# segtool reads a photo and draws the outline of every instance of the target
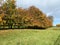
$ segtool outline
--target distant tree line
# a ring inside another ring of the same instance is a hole
[[[20,8],[16,8],[15,1],[16,0],[6,0],[6,2],[2,3],[4,4],[0,6],[0,28],[47,28],[53,26],[53,17],[49,16],[47,18],[46,14],[45,14],[40,10],[34,6],[32,6],[26,9]]]
[[[60,24],[57,24],[56,27],[60,27]]]

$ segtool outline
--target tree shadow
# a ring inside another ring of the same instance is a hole
[[[29,26],[23,27],[21,28],[17,26],[17,28],[7,27],[9,28],[0,28],[0,30],[4,30],[15,29],[39,29],[43,30],[47,28],[45,28],[37,26]]]
[[[60,45],[60,34],[57,39],[54,43],[54,45]]]
[[[29,26],[25,28],[28,29],[47,29],[42,27],[36,26]]]

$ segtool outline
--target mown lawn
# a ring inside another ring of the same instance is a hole
[[[42,30],[36,29],[38,30],[34,29],[36,30],[30,29],[17,29],[19,30],[15,29],[13,30],[11,29],[9,30],[0,30],[0,45],[54,45],[54,43],[60,34],[60,30],[50,30],[52,29],[48,30]]]

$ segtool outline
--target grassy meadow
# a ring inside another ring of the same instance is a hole
[[[60,34],[60,30],[57,28],[50,28],[48,29],[43,30],[37,29],[15,29],[11,30],[13,29],[5,30],[0,30],[0,45],[54,45],[54,44],[56,40]],[[57,31],[57,29],[58,29],[58,30]]]

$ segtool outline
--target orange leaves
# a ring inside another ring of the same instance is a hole
[[[2,19],[0,16],[0,21],[1,23]]]
[[[4,17],[4,13],[0,14],[0,22],[4,21],[1,19]]]
[[[0,19],[1,22],[3,17],[3,22],[7,21],[5,22],[9,23],[7,22],[12,23],[13,23],[12,26],[15,22],[17,25],[28,26],[35,26],[45,28],[52,26],[52,22],[51,19],[50,21],[51,17],[48,18],[42,11],[34,6],[29,7],[28,9],[18,8],[15,7],[15,0],[8,0],[10,1],[6,1],[8,2],[6,3],[2,6],[3,8],[2,7],[3,12],[4,12],[6,13],[2,13],[1,12]],[[6,17],[5,15],[6,14]],[[2,16],[1,17],[1,15],[2,15]],[[19,23],[19,24],[18,25],[18,23]]]

